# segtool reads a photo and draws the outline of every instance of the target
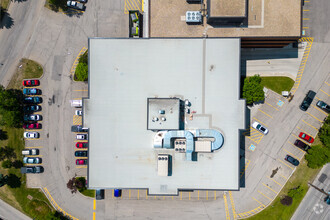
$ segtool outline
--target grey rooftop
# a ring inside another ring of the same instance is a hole
[[[148,194],[161,195],[176,195],[180,189],[239,190],[239,130],[244,128],[245,101],[239,99],[240,79],[240,38],[212,39],[111,39],[89,38],[89,97],[83,100],[83,126],[89,128],[88,187],[109,189],[120,188],[148,189]],[[201,150],[195,154],[195,160],[187,160],[184,153],[175,152],[173,148],[154,148],[154,139],[158,131],[182,128],[177,124],[178,118],[182,119],[177,108],[179,104],[176,100],[187,100],[191,103],[190,111],[182,121],[184,129],[197,137],[206,129],[212,129],[222,133],[224,142],[221,148],[212,152],[207,152],[211,149],[210,140],[203,138],[196,140],[196,147]],[[169,155],[171,164],[169,176],[159,176],[157,172],[157,165],[158,155]],[[166,98],[171,103],[153,103],[148,111],[148,99],[155,102],[155,98]],[[152,120],[166,114],[167,126],[156,124]],[[151,128],[149,123],[153,123],[155,127]]]

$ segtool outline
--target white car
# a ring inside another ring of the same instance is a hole
[[[24,157],[23,159],[23,163],[36,164],[40,164],[41,162],[41,158],[37,157]]]
[[[87,140],[88,139],[88,135],[86,134],[77,134],[76,137],[77,140]]]
[[[39,136],[41,135],[37,132],[24,132],[24,138],[33,138],[33,139],[41,137]]]
[[[269,130],[261,125],[260,123],[256,122],[255,121],[252,125],[253,128],[266,135],[267,133],[268,135]]]
[[[75,113],[75,115],[81,116],[82,114],[82,110],[76,110]]]

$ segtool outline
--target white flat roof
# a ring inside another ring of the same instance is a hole
[[[194,189],[239,190],[239,129],[244,129],[245,100],[239,100],[240,64],[240,39],[236,38],[216,39],[105,39],[89,38],[89,97],[83,101],[84,120],[82,125],[89,128],[89,141],[88,188],[141,188],[148,189],[150,194],[178,194],[178,189]],[[185,153],[174,153],[174,149],[153,148],[153,139],[156,133],[147,129],[147,98],[165,98],[176,97],[182,100],[189,99],[194,116],[191,120],[186,121],[186,129],[218,129],[224,137],[224,146],[212,153],[197,153],[197,161],[185,161]],[[172,156],[172,171],[171,176],[159,176],[157,172],[157,154],[168,154]]]

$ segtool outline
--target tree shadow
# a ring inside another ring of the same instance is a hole
[[[18,169],[22,167],[23,167],[23,162],[20,160],[15,160],[12,164],[14,168]]]
[[[13,18],[10,16],[6,9],[5,9],[1,7],[0,8],[0,29],[6,28],[7,29],[11,28],[13,26],[14,22]]]
[[[8,136],[7,131],[0,130],[0,140],[7,140],[8,138]]]
[[[14,174],[9,174],[8,177],[7,181],[7,185],[12,188],[19,188],[21,185],[21,179],[17,176]]]
[[[21,3],[22,2],[26,2],[28,0],[11,0],[11,2],[16,2]]]
[[[64,13],[69,17],[76,17],[80,18],[80,16],[82,16],[85,10],[81,11],[73,9],[69,9]]]

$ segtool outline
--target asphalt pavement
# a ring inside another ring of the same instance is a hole
[[[11,206],[2,200],[0,198],[0,219],[7,220],[13,220],[11,219],[20,220],[29,220],[32,218],[30,218],[21,212]]]

